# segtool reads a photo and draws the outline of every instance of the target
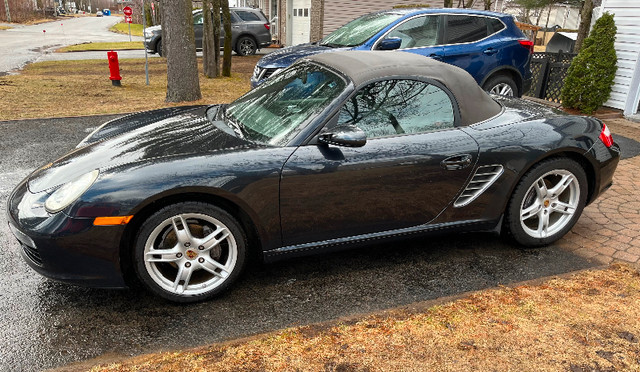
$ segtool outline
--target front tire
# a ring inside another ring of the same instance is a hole
[[[508,233],[515,241],[524,246],[533,247],[548,245],[562,238],[575,224],[579,218],[584,208],[588,191],[586,174],[581,165],[571,159],[563,158],[554,158],[542,162],[536,165],[523,176],[513,193],[508,206],[506,216],[506,225]]]
[[[142,225],[137,236],[134,251],[134,259],[136,274],[147,289],[159,296],[171,301],[186,303],[210,299],[226,289],[235,281],[240,274],[244,265],[246,256],[246,237],[240,226],[233,217],[223,210],[209,204],[194,202],[184,202],[165,207],[152,215]]]
[[[156,50],[157,54],[161,57],[163,57],[162,43],[162,39],[161,39],[157,42],[156,46]]]
[[[236,49],[236,53],[241,56],[255,55],[257,49],[257,45],[255,41],[252,37],[245,36],[238,38]]]

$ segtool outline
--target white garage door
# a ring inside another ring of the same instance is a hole
[[[311,0],[292,0],[291,23],[291,45],[295,45],[309,42],[310,38]]]

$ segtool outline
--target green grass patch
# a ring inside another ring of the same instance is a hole
[[[129,24],[124,22],[122,22],[115,25],[110,28],[110,31],[123,34],[129,34]],[[133,24],[132,22],[131,27],[131,35],[134,36],[138,36],[142,37],[143,35],[143,26],[140,24]]]
[[[138,50],[144,48],[143,42],[98,42],[94,43],[85,43],[68,46],[58,49],[57,52],[66,52],[89,51],[98,51],[121,50]]]

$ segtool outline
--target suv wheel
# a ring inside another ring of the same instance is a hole
[[[156,45],[156,50],[157,54],[161,57],[163,56],[162,44],[162,40],[159,40]]]
[[[236,48],[236,53],[242,56],[253,55],[256,53],[257,47],[256,43],[253,38],[248,36],[244,36],[239,38]]]
[[[516,84],[510,77],[503,75],[499,75],[489,79],[482,88],[490,93],[495,94],[512,97],[518,96],[518,90]]]

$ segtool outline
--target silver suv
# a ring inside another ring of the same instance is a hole
[[[260,9],[234,7],[230,9],[232,28],[232,48],[239,55],[254,55],[258,49],[269,46],[271,42],[270,23]],[[162,35],[161,26],[148,27],[144,31],[144,39],[145,46],[150,53],[159,53],[162,57]],[[203,28],[203,15],[202,10],[195,10],[193,13],[193,24],[195,37],[196,49],[202,50]],[[224,42],[224,31],[221,23],[221,40],[220,45],[222,46]]]

